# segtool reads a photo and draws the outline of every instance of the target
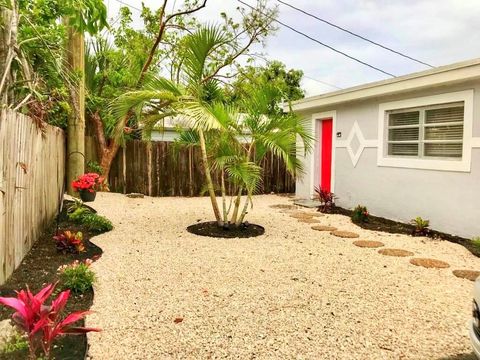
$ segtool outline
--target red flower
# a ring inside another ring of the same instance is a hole
[[[95,188],[100,186],[104,179],[99,174],[95,173],[87,173],[78,177],[76,180],[72,181],[72,187],[73,187],[75,191],[86,190],[90,192],[94,192]]]

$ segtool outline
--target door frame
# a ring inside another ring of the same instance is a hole
[[[320,150],[322,145],[321,142],[321,138],[317,132],[317,124],[321,126],[320,122],[324,120],[331,119],[332,121],[332,147],[331,170],[331,192],[334,193],[335,191],[335,174],[336,144],[337,140],[336,135],[336,111],[335,110],[331,111],[323,112],[313,114],[311,124],[312,130],[312,134],[315,139],[316,145],[314,149],[314,152],[311,157],[310,166],[310,192],[313,199],[316,196],[314,188],[320,184],[315,184],[315,176],[316,170],[315,164],[320,164],[321,160],[321,155]]]

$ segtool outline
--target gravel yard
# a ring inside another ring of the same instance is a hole
[[[89,334],[90,359],[410,359],[473,359],[467,334],[473,282],[455,277],[451,270],[462,269],[480,270],[480,260],[459,245],[447,242],[364,230],[352,224],[349,218],[339,215],[316,216],[318,223],[301,222],[285,210],[269,207],[278,204],[292,204],[291,199],[274,195],[255,196],[253,209],[247,220],[265,227],[265,235],[247,239],[224,239],[201,237],[188,233],[186,227],[198,221],[212,220],[208,198],[156,198],[130,199],[121,194],[99,193],[93,207],[113,221],[115,229],[92,239],[105,253],[93,266],[98,276],[92,315],[88,316],[87,325],[101,327],[103,332]],[[412,256],[398,257],[380,255],[377,248],[359,247],[352,243],[359,240],[381,241],[386,247],[411,251],[414,257],[442,260],[450,264],[450,268],[428,269],[409,263]],[[359,234],[359,238],[340,238],[310,227],[323,224]]]

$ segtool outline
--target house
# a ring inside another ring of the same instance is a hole
[[[373,215],[406,222],[417,216],[430,220],[431,227],[437,230],[469,238],[480,235],[480,58],[425,71],[299,100],[293,104],[293,110],[307,120],[316,139],[315,150],[307,155],[299,154],[305,168],[305,175],[297,180],[296,193],[297,197],[306,199],[315,197],[314,188],[320,186],[335,193],[337,206],[352,208],[359,204],[366,206]]]

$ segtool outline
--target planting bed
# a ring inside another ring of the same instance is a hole
[[[57,269],[62,265],[71,263],[75,260],[96,259],[101,256],[102,250],[88,240],[93,236],[84,226],[71,223],[66,215],[66,206],[64,206],[59,223],[59,231],[68,230],[79,231],[83,232],[86,251],[79,254],[64,254],[57,251],[52,237],[56,231],[57,225],[56,221],[42,234],[19,266],[5,284],[0,286],[0,296],[15,296],[15,290],[24,289],[27,285],[35,293],[42,289],[46,283],[54,283],[58,280]],[[53,353],[54,359],[84,359],[87,348],[87,340],[85,335],[65,336],[55,343]],[[71,294],[65,310],[67,312],[87,310],[91,307],[93,300],[93,289],[84,294],[76,296]],[[24,359],[28,358],[26,351],[19,351],[0,355],[0,359]],[[9,319],[13,311],[9,308],[0,305],[0,320]],[[64,205],[68,205],[73,202],[65,201]],[[54,296],[61,290],[57,288]],[[77,323],[83,326],[83,320]]]
[[[380,217],[369,215],[369,221],[356,223],[355,224],[365,229],[369,230],[386,232],[387,233],[412,235],[416,228],[410,224],[403,223]],[[472,244],[471,240],[464,238],[440,232],[431,229],[428,236],[436,239],[448,241],[459,244],[465,247],[473,254],[480,257],[480,248],[479,248]],[[345,215],[351,217],[352,211],[350,210],[339,207],[334,207],[333,212],[335,214]]]
[[[223,238],[246,238],[258,236],[264,234],[265,229],[261,226],[247,223],[237,227],[224,228],[218,226],[217,222],[213,221],[209,222],[204,222],[192,225],[187,228],[187,232],[188,231],[193,234],[203,236]]]

